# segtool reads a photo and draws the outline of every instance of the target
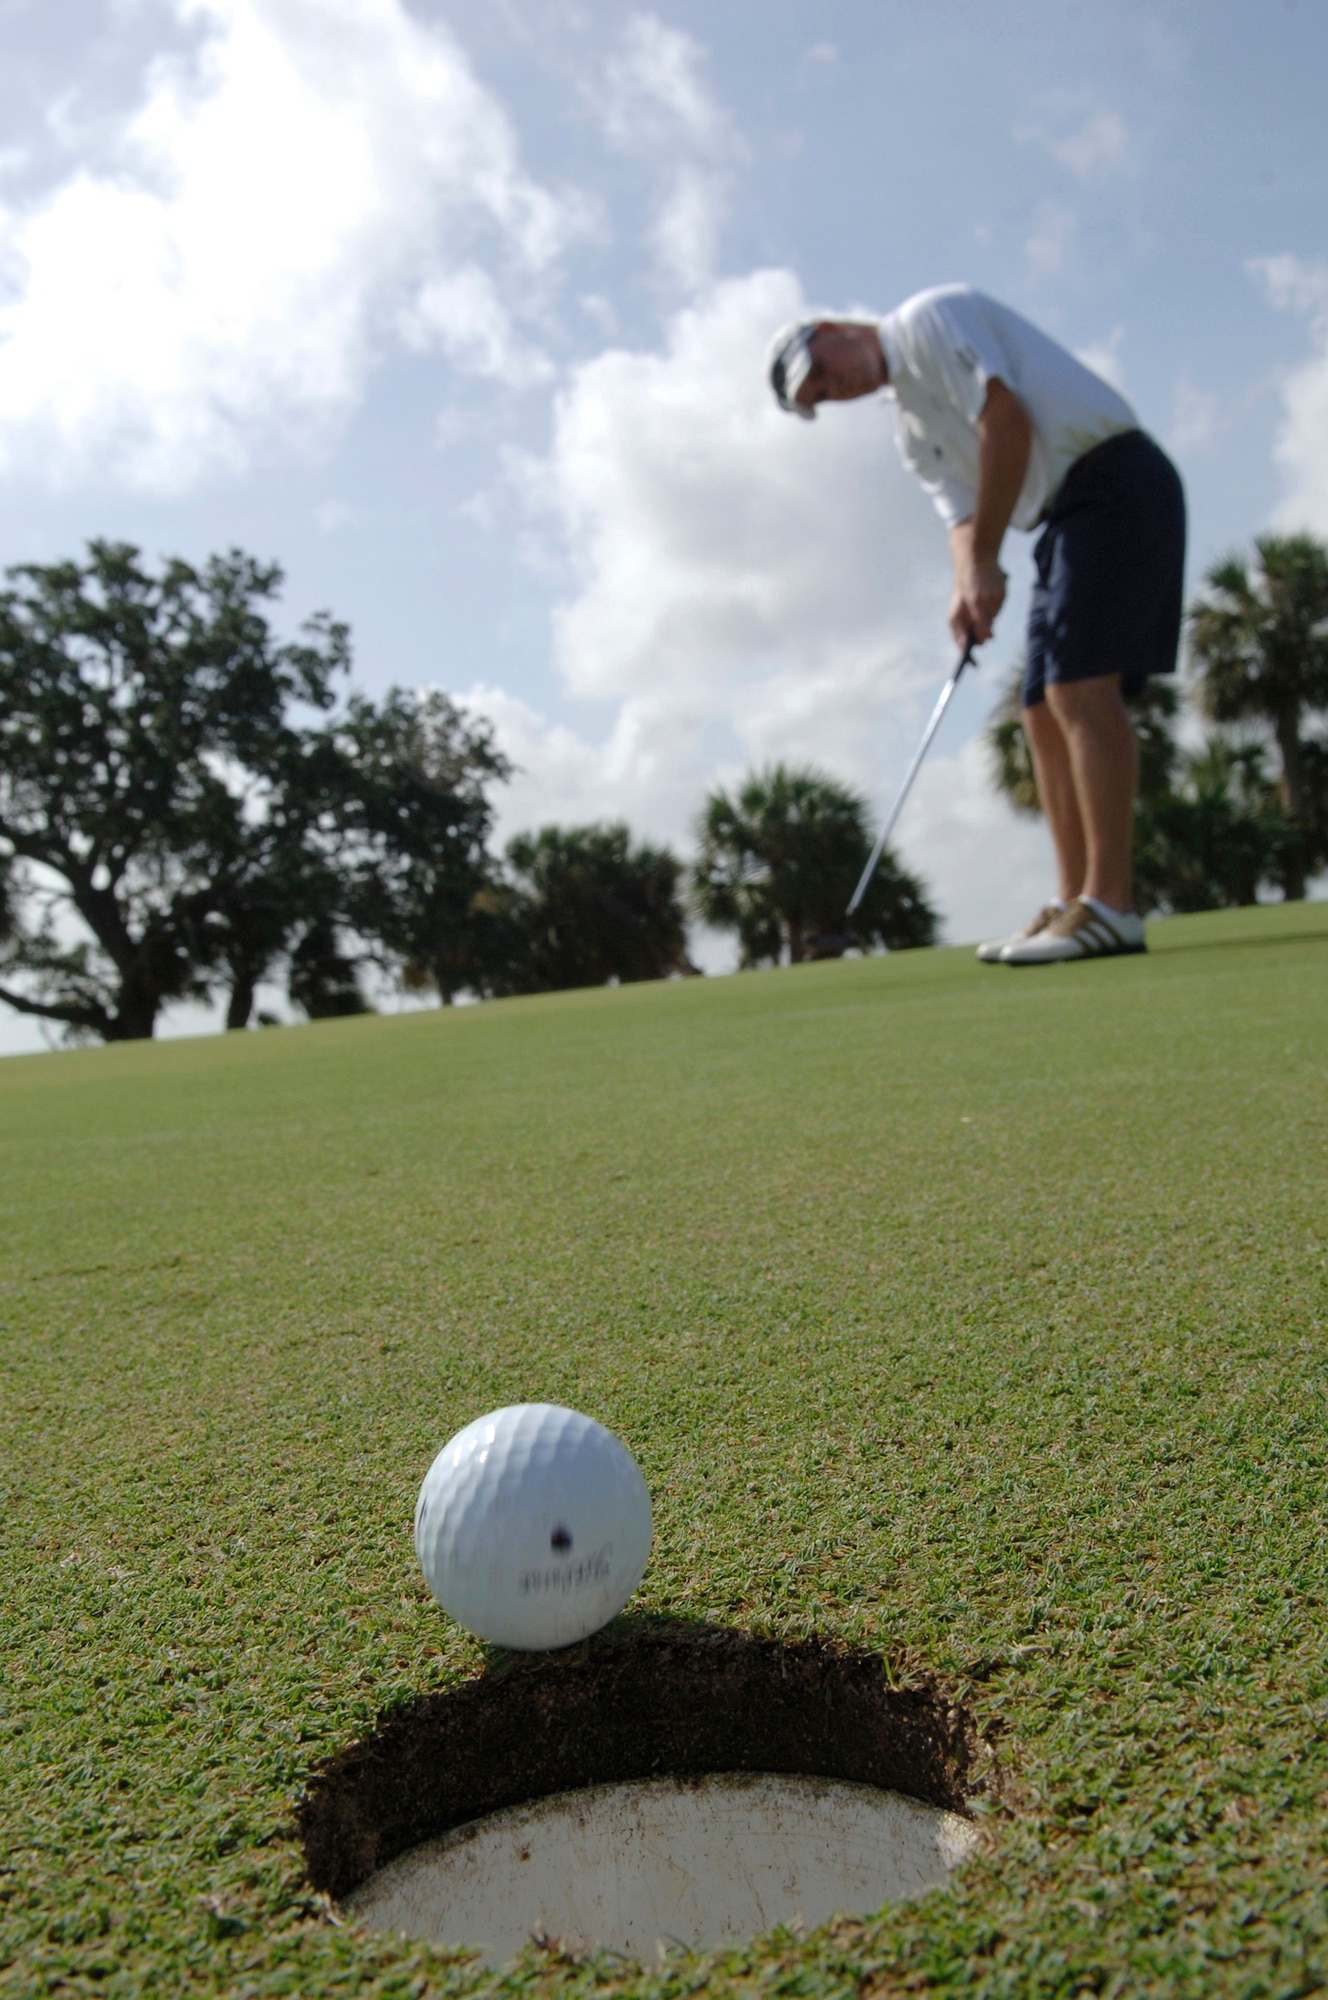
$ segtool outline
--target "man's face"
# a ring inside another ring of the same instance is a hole
[[[885,384],[886,374],[879,337],[874,326],[861,323],[825,321],[820,324],[809,340],[810,371],[798,391],[796,401],[809,408],[825,400],[852,400],[874,392]]]

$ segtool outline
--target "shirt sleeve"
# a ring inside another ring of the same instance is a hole
[[[933,385],[968,425],[975,425],[983,408],[990,379],[998,377],[1017,393],[1016,369],[1002,342],[975,298],[953,291],[939,298],[929,296],[919,308],[911,330],[918,357]]]
[[[924,428],[913,414],[901,407],[896,411],[896,438],[902,461],[930,496],[947,528],[952,528],[975,512],[977,498],[975,487],[951,473],[937,473]]]
[[[951,529],[974,514],[977,502],[976,492],[956,481],[942,479],[922,478],[921,483],[930,496],[947,528]]]

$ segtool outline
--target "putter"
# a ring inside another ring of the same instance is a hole
[[[857,943],[851,921],[866,892],[919,769],[962,675],[967,667],[974,663],[975,638],[971,637],[938,698],[918,748],[910,764],[847,907],[846,916],[848,920],[844,934],[818,934],[807,941],[811,948],[842,950]]]

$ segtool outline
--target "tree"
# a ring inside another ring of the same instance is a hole
[[[1174,783],[1142,793],[1136,809],[1133,870],[1137,900],[1143,912],[1165,914],[1249,905],[1280,871],[1285,848],[1295,835],[1263,770],[1263,746],[1239,746],[1214,737],[1199,751],[1178,754]]]
[[[281,570],[234,551],[197,568],[173,559],[152,576],[129,545],[93,541],[86,561],[17,567],[0,597],[0,861],[11,883],[9,932],[0,949],[0,997],[15,1009],[111,1040],[150,1036],[165,1001],[206,995],[226,973],[237,990],[289,934],[289,873],[323,865],[302,851],[309,815],[279,803],[299,740],[286,715],[290,703],[330,706],[332,677],[348,663],[347,631],[324,615],[309,621],[298,643],[278,643],[263,611],[280,586]]]
[[[232,764],[227,772],[230,787],[240,794],[240,810],[215,813],[206,834],[211,878],[197,923],[196,955],[201,965],[215,968],[218,982],[229,988],[227,1029],[244,1029],[252,1016],[257,986],[286,955],[290,974],[323,949],[310,939],[332,937],[344,899],[343,872],[332,806],[341,789],[331,781],[341,771],[317,733],[292,729],[270,755],[264,777]],[[304,1005],[308,996],[295,993],[288,977],[291,998]]]
[[[290,1001],[299,1006],[310,1020],[353,1016],[371,1012],[361,990],[354,958],[344,952],[333,923],[325,919],[313,921],[291,953],[287,985]]]
[[[509,772],[485,724],[469,721],[444,695],[390,691],[380,704],[359,693],[323,725],[297,726],[292,705],[333,708],[333,679],[350,661],[347,630],[324,615],[310,621],[299,644],[278,643],[264,613],[282,575],[235,551],[200,570],[174,560],[152,576],[129,546],[91,543],[87,562],[15,569],[0,604],[0,998],[20,1010],[108,1040],[150,1035],[165,1002],[228,993],[228,1027],[248,1024],[258,983],[285,960],[291,1000],[311,1016],[364,1010],[356,967],[367,959],[434,984],[446,1000],[466,985],[484,992],[491,965],[511,958],[511,926],[485,844],[493,820],[485,785]]]
[[[1304,792],[1303,825],[1310,852],[1310,868],[1316,871],[1328,865],[1328,739],[1305,738],[1301,747]]]
[[[510,923],[486,846],[494,815],[485,787],[508,776],[510,765],[494,745],[488,723],[468,719],[447,696],[434,690],[420,697],[392,688],[379,707],[358,694],[324,733],[325,783],[346,885],[340,913],[348,929],[369,943],[383,964],[404,967],[407,984],[434,986],[446,1004],[462,991],[488,992],[495,960],[501,967],[510,953]]]
[[[1254,723],[1270,731],[1280,755],[1280,801],[1297,837],[1285,843],[1280,871],[1281,885],[1287,898],[1303,898],[1308,873],[1328,860],[1328,803],[1323,794],[1324,745],[1304,736],[1307,720],[1328,714],[1328,549],[1307,535],[1266,535],[1255,538],[1256,566],[1233,554],[1216,563],[1206,574],[1207,593],[1189,608],[1189,628],[1200,706],[1218,724]]]
[[[490,991],[557,990],[605,983],[612,978],[627,984],[693,970],[686,956],[685,915],[679,894],[683,865],[666,849],[634,844],[626,824],[617,823],[568,828],[550,826],[512,839],[505,852],[512,879],[502,914],[506,917],[507,964],[492,967]]]
[[[1136,897],[1145,914],[1233,907],[1255,901],[1260,888],[1278,877],[1293,829],[1264,773],[1262,745],[1235,745],[1216,734],[1198,751],[1184,752],[1175,736],[1181,696],[1170,682],[1152,678],[1137,695],[1126,697],[1140,746],[1140,785],[1135,811],[1133,867]],[[987,745],[994,784],[1020,814],[1040,815],[1031,757],[1019,717],[1023,667],[1017,663],[987,729]]]
[[[698,914],[715,927],[738,931],[743,967],[781,962],[786,951],[790,962],[842,952],[846,908],[874,842],[866,804],[860,797],[815,769],[792,770],[779,763],[748,776],[733,796],[719,789],[709,797],[697,825],[701,851],[694,875],[693,898]],[[922,884],[902,869],[888,849],[882,855],[868,893],[854,918],[855,935],[863,942],[898,949],[931,944],[938,925]]]

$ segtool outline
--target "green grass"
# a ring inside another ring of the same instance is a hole
[[[476,1669],[481,1655],[434,1607],[417,1575],[408,1528],[419,1477],[442,1439],[484,1408],[527,1397],[585,1406],[629,1440],[655,1494],[657,1537],[643,1604],[784,1634],[829,1633],[931,1666],[1000,1733],[1009,1790],[992,1852],[940,1893],[871,1922],[642,1973],[530,1955],[505,1990],[632,1992],[1304,1995],[1328,1982],[1328,1619],[1325,1548],[1328,1204],[1328,906],[1298,905],[1158,925],[1148,959],[1014,974],[952,951],[0,1064],[0,1422],[4,1669],[0,1684],[0,1994],[418,1995],[494,1984],[458,1957],[343,1927],[302,1884],[291,1810],[311,1763],[363,1732],[383,1705]]]

